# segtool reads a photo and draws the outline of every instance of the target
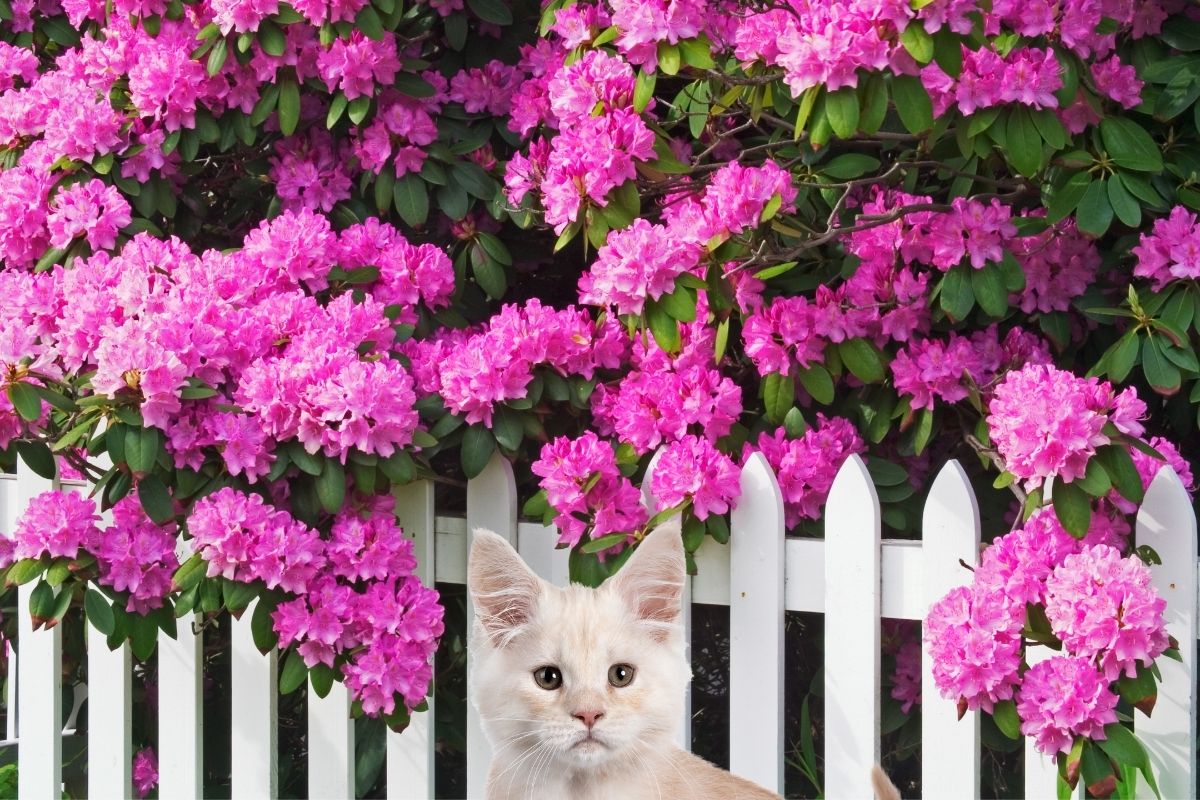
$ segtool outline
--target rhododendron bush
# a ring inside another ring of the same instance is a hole
[[[878,485],[888,536],[914,537],[932,468],[959,457],[977,481],[991,543],[969,582],[934,606],[925,625],[939,690],[1013,739],[1026,735],[1096,796],[1127,791],[1141,746],[1124,723],[1154,707],[1156,659],[1177,654],[1148,574],[1156,554],[1133,546],[1130,521],[1159,467],[1170,463],[1190,491],[1200,386],[1200,189],[1200,15],[1181,0],[788,0],[778,3],[689,0],[347,2],[207,0],[12,0],[0,9],[0,466],[75,477],[92,488],[35,497],[1,559],[9,585],[33,582],[34,620],[51,626],[78,604],[114,647],[127,640],[143,660],[178,618],[248,610],[261,649],[284,648],[281,688],[346,682],[360,711],[401,728],[427,695],[443,614],[437,592],[418,581],[412,545],[397,525],[393,487],[433,477],[448,502],[498,454],[513,463],[528,515],[556,525],[576,579],[593,584],[615,571],[650,525],[680,513],[689,560],[707,537],[726,542],[744,461],[759,452],[776,471],[792,534],[816,535],[835,472],[850,454],[863,454]],[[892,718],[915,723],[921,697],[915,631],[904,628],[890,646]],[[644,509],[638,488],[655,460]]]

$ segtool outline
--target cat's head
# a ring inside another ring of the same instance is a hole
[[[549,761],[562,768],[593,768],[644,757],[646,750],[669,739],[682,717],[685,692],[690,673],[680,619],[680,603],[686,568],[678,523],[661,526],[646,537],[615,576],[596,589],[575,585],[560,589],[534,575],[504,538],[485,530],[476,530],[470,556],[468,582],[476,617],[473,635],[472,699],[478,707],[492,746],[514,757],[529,756],[527,765]]]

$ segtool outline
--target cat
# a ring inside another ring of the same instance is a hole
[[[676,724],[682,719],[686,687],[691,677],[680,618],[685,562],[678,522],[662,525],[646,536],[617,574],[595,590],[580,585],[558,588],[536,577],[502,536],[476,529],[468,566],[468,585],[476,616],[472,640],[472,697],[494,751],[487,784],[487,800],[662,800],[757,800],[779,796],[681,749],[674,742]]]

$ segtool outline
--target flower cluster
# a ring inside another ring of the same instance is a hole
[[[1154,221],[1151,233],[1141,235],[1139,244],[1132,249],[1138,259],[1133,274],[1150,279],[1153,289],[1158,290],[1175,280],[1184,280],[1200,278],[1200,226],[1195,215],[1182,206],[1176,206],[1167,218]]]
[[[131,770],[133,786],[139,798],[144,798],[158,785],[159,775],[156,754],[152,747],[140,749],[134,756]]]
[[[717,450],[708,439],[688,435],[664,448],[655,468],[651,482],[651,490],[660,508],[675,506],[685,501],[690,501],[692,510],[696,517],[702,520],[713,514],[721,515],[728,512],[740,495],[740,470],[729,457]]]
[[[555,524],[559,530],[559,542],[574,547],[589,528],[593,540],[612,533],[631,533],[648,519],[638,490],[619,473],[613,448],[590,431],[577,438],[560,437],[544,445],[539,459],[530,466],[533,473],[539,476],[549,505],[556,511]],[[591,526],[579,516],[591,519]]]
[[[1079,232],[1073,219],[1068,218],[1035,235],[1016,239],[1009,245],[1025,276],[1025,287],[1020,294],[1018,304],[1025,313],[1064,311],[1068,309],[1072,300],[1082,295],[1094,282],[1101,263],[1101,256],[1093,241]]]
[[[1006,58],[987,48],[974,51],[963,46],[962,69],[957,79],[950,77],[934,62],[921,70],[921,79],[933,101],[935,114],[941,115],[952,107],[967,116],[979,110],[1003,104],[1016,103],[1040,109],[1058,107],[1058,101],[1054,93],[1062,87],[1061,68],[1053,50],[1034,48],[1014,49]]]
[[[970,585],[955,589],[934,605],[926,621],[925,641],[933,661],[933,673],[941,694],[966,706],[990,711],[998,700],[1015,699],[1023,733],[1034,737],[1039,749],[1048,754],[1065,751],[1075,736],[1103,739],[1103,726],[1115,721],[1113,682],[1124,675],[1135,676],[1139,664],[1148,666],[1170,646],[1162,614],[1165,604],[1151,585],[1150,569],[1135,556],[1123,557],[1124,533],[1106,516],[1095,518],[1086,538],[1078,541],[1064,531],[1050,508],[1036,512],[1022,527],[995,540],[983,553]],[[1041,609],[1050,627],[1038,635],[1051,635],[1061,642],[1063,653],[1020,671],[1022,627],[1036,616],[1026,613],[1029,607]]]
[[[1008,373],[995,389],[989,407],[987,422],[992,440],[1010,472],[1028,488],[1035,488],[1052,476],[1069,483],[1083,476],[1089,459],[1096,449],[1113,441],[1104,428],[1111,423],[1122,433],[1140,437],[1146,408],[1132,387],[1117,393],[1111,385],[1096,378],[1086,379],[1045,364],[1032,364]]]

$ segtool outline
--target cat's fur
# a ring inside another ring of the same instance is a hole
[[[487,789],[488,800],[606,800],[610,798],[690,800],[755,800],[779,796],[718,768],[674,744],[675,727],[682,717],[690,671],[679,617],[685,565],[678,523],[661,527],[647,536],[617,575],[596,589],[575,585],[559,589],[538,578],[503,538],[485,530],[476,530],[468,570],[468,582],[476,614],[473,636],[472,696],[494,751]],[[533,671],[552,664],[560,670],[563,684],[555,690],[542,689],[535,681]],[[616,663],[635,667],[632,683],[620,689],[610,685],[607,672]]]

